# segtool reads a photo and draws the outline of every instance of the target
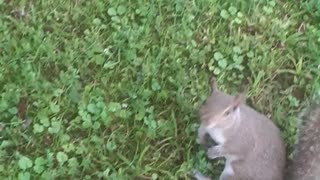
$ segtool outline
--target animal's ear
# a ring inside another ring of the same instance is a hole
[[[211,89],[211,93],[213,93],[217,91],[218,91],[216,79],[215,77],[211,77],[210,79]]]
[[[231,114],[236,111],[239,107],[245,100],[245,96],[242,92],[241,94],[239,94],[236,96],[234,98],[231,103],[228,107],[226,111],[224,111],[224,115],[227,116]]]
[[[236,96],[234,98],[231,105],[232,106],[232,110],[236,110],[241,104],[242,103],[244,103],[246,98],[246,97],[245,93],[241,93]]]

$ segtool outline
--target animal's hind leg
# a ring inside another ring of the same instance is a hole
[[[230,161],[227,160],[225,166],[225,167],[219,178],[219,180],[235,180],[236,178],[235,179],[235,174],[232,166]]]

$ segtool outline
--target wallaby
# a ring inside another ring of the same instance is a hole
[[[233,96],[227,94],[219,91],[214,80],[212,84],[212,90],[211,94],[200,108],[200,118],[201,122],[198,133],[197,143],[206,145],[205,137],[207,133],[217,144],[207,149],[207,155],[211,160],[223,156],[226,160],[224,169],[218,180],[282,180],[284,175],[286,156],[284,143],[282,139],[280,131],[270,119],[251,108],[245,104],[245,100],[243,95]],[[210,180],[210,178],[205,176],[198,172],[194,172],[193,177],[199,180]]]

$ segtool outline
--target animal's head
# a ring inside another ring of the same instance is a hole
[[[240,113],[240,109],[239,108],[242,103],[243,103],[244,99],[244,95],[240,94],[236,96],[232,96],[222,92],[218,90],[215,79],[212,79],[211,94],[207,99],[205,103],[200,107],[200,117],[201,123],[207,127],[225,127],[233,123],[235,119],[239,117]]]

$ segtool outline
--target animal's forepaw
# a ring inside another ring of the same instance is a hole
[[[197,144],[202,144],[202,142],[200,138],[197,138],[196,141]]]
[[[217,158],[221,156],[221,150],[220,146],[216,146],[209,148],[207,152],[207,154],[208,158],[213,159]]]
[[[197,179],[197,177],[199,173],[200,172],[195,169],[190,170],[187,174],[191,179]]]
[[[193,169],[189,172],[189,176],[194,179],[199,180],[211,180],[209,178],[205,176],[197,170]]]

